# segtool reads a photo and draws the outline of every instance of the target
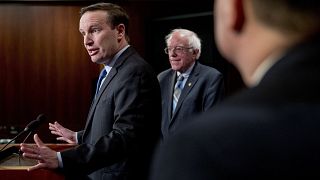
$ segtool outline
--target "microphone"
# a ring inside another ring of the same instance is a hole
[[[46,118],[44,114],[39,114],[41,115],[38,115],[36,119],[32,121],[25,127],[23,131],[25,132],[30,131],[32,131],[38,128],[40,125],[41,124],[46,120]]]
[[[23,142],[25,142],[25,141],[33,131],[39,127],[46,119],[46,116],[43,114],[39,114],[41,115],[38,115],[36,119],[31,121],[24,129],[23,131],[22,131],[7,143],[6,144],[3,148],[1,148],[0,152],[13,141],[15,140],[23,134],[29,132],[28,136],[25,138]]]

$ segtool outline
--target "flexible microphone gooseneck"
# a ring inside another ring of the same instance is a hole
[[[24,129],[23,131],[22,131],[18,134],[12,139],[7,143],[6,144],[3,148],[1,148],[0,152],[2,152],[8,145],[19,137],[23,134],[29,132],[29,133],[25,139],[22,141],[25,142],[26,140],[34,130],[38,128],[46,119],[46,116],[43,114],[41,114],[37,116],[37,118],[29,123],[28,124]]]

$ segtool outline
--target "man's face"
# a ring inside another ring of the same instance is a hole
[[[98,10],[99,11],[89,11],[82,15],[79,25],[79,32],[83,35],[84,41],[84,45],[88,53],[91,58],[92,62],[100,64],[106,63],[113,57],[117,50],[118,44],[117,35],[118,31],[114,27],[113,30],[107,22],[106,18],[107,16],[107,12]]]
[[[190,48],[186,37],[181,36],[177,33],[174,33],[171,39],[167,45],[169,50],[168,53],[169,57],[169,61],[173,70],[181,72],[185,72],[195,61],[196,59],[196,55],[195,50],[193,50],[191,46]]]

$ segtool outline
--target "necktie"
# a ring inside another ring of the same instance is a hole
[[[177,79],[177,81],[175,85],[173,97],[173,108],[172,113],[176,112],[175,111],[176,106],[182,90],[183,88],[183,84],[184,76],[183,78],[182,74],[180,74]]]
[[[107,73],[107,72],[104,68],[100,73],[96,88],[96,92],[95,97],[97,95],[102,84],[103,79],[106,77]]]

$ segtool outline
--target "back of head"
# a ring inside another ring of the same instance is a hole
[[[252,2],[253,8],[257,18],[259,20],[263,23],[282,32],[286,34],[297,35],[301,35],[303,36],[312,34],[320,30],[320,20],[319,22],[320,15],[320,1],[316,0],[251,0]]]

